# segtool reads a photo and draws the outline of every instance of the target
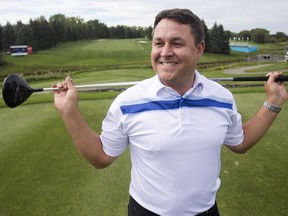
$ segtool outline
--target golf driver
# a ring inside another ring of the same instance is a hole
[[[5,78],[3,83],[2,90],[2,96],[7,106],[11,108],[15,108],[24,102],[29,98],[31,94],[35,92],[47,91],[51,91],[60,90],[57,88],[31,88],[27,82],[24,78],[17,74],[12,74]],[[128,82],[106,83],[99,84],[81,85],[76,85],[75,88],[80,89],[102,88],[105,87],[127,86],[131,86],[140,82],[136,81],[134,82]],[[216,78],[211,78],[211,80],[216,81],[267,81],[268,77],[266,76],[258,76],[256,77],[238,77]],[[288,81],[288,76],[280,76],[275,80],[276,82],[281,81]]]

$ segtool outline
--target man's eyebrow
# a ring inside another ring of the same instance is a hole
[[[173,41],[184,40],[180,37],[174,37],[169,40]],[[160,41],[163,39],[160,37],[154,37],[154,39],[152,40]]]
[[[184,40],[180,37],[176,37],[172,38],[172,41],[179,41],[182,40],[180,41]]]
[[[163,40],[159,37],[154,37],[153,40],[157,40],[158,41]]]

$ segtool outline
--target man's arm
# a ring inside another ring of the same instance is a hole
[[[271,110],[266,107],[262,106],[254,116],[249,120],[243,124],[244,138],[243,142],[239,145],[235,146],[226,146],[231,150],[236,153],[245,153],[257,143],[266,133],[276,118],[278,114],[277,112]],[[287,99],[287,92],[283,82],[274,82],[276,78],[283,74],[276,72],[267,74],[269,78],[265,85],[265,89],[267,94],[267,98],[266,100],[268,103],[280,108],[281,108]]]
[[[103,150],[101,141],[99,135],[92,130],[82,116],[78,108],[78,94],[71,79],[68,76],[64,82],[52,86],[57,87],[64,90],[54,91],[54,103],[56,108],[60,114],[63,120],[68,132],[72,139],[76,147],[81,154],[93,165],[97,168],[104,168],[110,165],[116,158],[107,155]]]

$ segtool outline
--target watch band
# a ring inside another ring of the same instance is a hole
[[[263,106],[270,110],[270,111],[278,113],[280,112],[282,108],[271,104],[266,101],[264,101]]]

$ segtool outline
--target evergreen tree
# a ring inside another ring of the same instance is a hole
[[[151,40],[152,38],[152,34],[153,30],[152,26],[149,26],[146,31],[146,37]]]
[[[81,38],[90,39],[87,35],[83,36],[83,29],[86,29],[85,24],[83,19],[76,17],[70,17],[68,18],[67,19],[66,28],[67,28],[66,32],[67,36],[66,34],[67,41],[72,41],[81,40]],[[87,30],[84,31],[87,32]],[[88,32],[87,34],[89,34]]]
[[[56,44],[67,41],[66,40],[66,35],[67,37],[66,31],[67,27],[66,29],[67,20],[65,16],[66,15],[61,14],[57,14],[52,16],[49,18],[49,23],[51,27],[53,33],[54,43],[55,44]]]
[[[89,33],[88,34],[88,38],[91,39],[108,38],[106,37],[110,34],[109,33],[107,26],[105,24],[98,22],[100,21],[96,19],[87,22],[88,27],[87,29]]]
[[[229,32],[225,32],[224,29],[223,25],[219,25],[218,28],[219,33],[220,35],[220,39],[219,44],[221,51],[222,54],[230,54],[229,37]]]
[[[18,21],[16,25],[14,27],[15,31],[15,35],[16,39],[15,45],[30,45],[32,43],[33,39],[33,33],[31,28],[30,25],[26,25],[24,24],[20,21]]]
[[[34,20],[32,21],[31,19],[30,23],[33,33],[34,39],[32,44],[33,48],[33,50],[42,50],[46,49],[51,48],[55,45],[53,37],[53,33],[51,27],[43,15],[41,17]]]
[[[3,49],[2,48],[2,33],[3,29],[1,25],[0,26],[0,54]]]
[[[221,47],[219,45],[221,42],[221,37],[218,27],[217,23],[214,23],[214,24],[210,32],[210,52],[213,53],[221,53]]]
[[[210,35],[210,52],[213,53],[217,53],[228,54],[230,53],[229,40],[229,35],[225,34],[225,32],[223,26],[221,25],[218,26],[217,23],[215,23],[211,30]]]
[[[2,48],[2,31],[3,29],[1,25],[0,26],[0,66],[4,65],[3,55]]]
[[[8,22],[7,22],[6,26],[3,27],[2,32],[2,47],[4,51],[9,50],[9,49],[11,45],[15,45],[16,41],[15,31],[12,25]]]
[[[203,21],[205,20],[202,20],[203,30],[204,28],[205,42],[205,52],[208,52],[209,53],[211,49],[210,40],[209,30],[205,22]]]

